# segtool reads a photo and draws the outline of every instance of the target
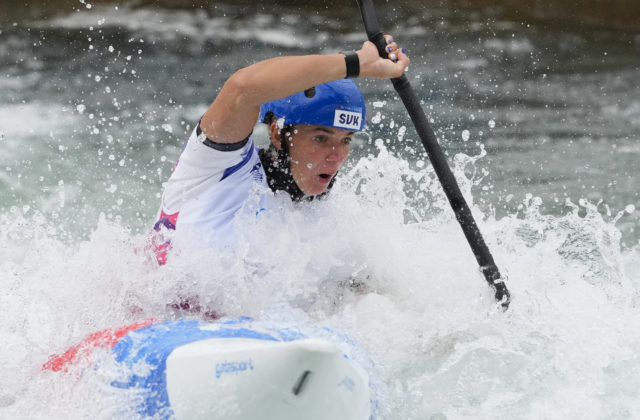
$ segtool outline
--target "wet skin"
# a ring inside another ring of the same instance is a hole
[[[329,184],[347,157],[354,132],[330,127],[300,124],[295,126],[291,137],[287,139],[289,148],[292,175],[299,188],[307,195],[316,195],[325,192]],[[280,146],[280,141],[275,141],[276,148]]]

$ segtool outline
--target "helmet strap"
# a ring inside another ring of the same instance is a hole
[[[321,194],[313,196],[306,195],[298,186],[293,177],[291,172],[291,159],[289,151],[289,139],[293,133],[293,125],[286,125],[279,131],[281,147],[278,150],[272,142],[268,149],[259,149],[259,156],[267,177],[267,182],[270,188],[273,192],[282,191],[288,193],[293,201],[309,201],[326,195],[333,185],[335,178],[330,182],[327,191]]]

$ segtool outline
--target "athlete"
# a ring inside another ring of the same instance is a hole
[[[355,133],[362,130],[365,124],[365,102],[360,90],[351,79],[355,77],[390,78],[401,76],[410,61],[403,49],[399,49],[391,36],[386,35],[388,59],[381,58],[375,45],[368,41],[356,52],[321,55],[291,56],[268,59],[237,71],[227,81],[194,130],[164,190],[158,218],[154,228],[158,233],[164,229],[197,232],[212,243],[224,246],[232,237],[232,221],[257,185],[288,193],[294,201],[313,199],[326,193],[332,186],[336,175],[349,152],[349,145]],[[269,148],[261,151],[255,147],[251,135],[257,119],[267,124],[271,142]],[[158,236],[155,240],[157,261],[164,265],[169,242]],[[259,205],[253,211],[260,213]]]

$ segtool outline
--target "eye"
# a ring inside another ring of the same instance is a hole
[[[342,143],[348,145],[352,142],[352,138],[350,137],[346,137],[342,139]]]
[[[322,135],[318,136],[311,138],[315,141],[319,143],[325,143],[327,141],[327,137]]]

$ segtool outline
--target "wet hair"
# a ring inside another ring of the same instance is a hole
[[[294,133],[295,125],[288,124],[290,125],[285,124],[279,131],[279,135],[280,139],[281,147],[286,154],[286,162],[290,162],[289,151],[289,143],[284,139],[290,138]],[[264,122],[269,128],[273,122],[277,123],[277,119],[275,114],[271,111],[266,113],[264,118]],[[270,135],[270,141],[269,150],[272,152],[278,150],[273,143]]]

